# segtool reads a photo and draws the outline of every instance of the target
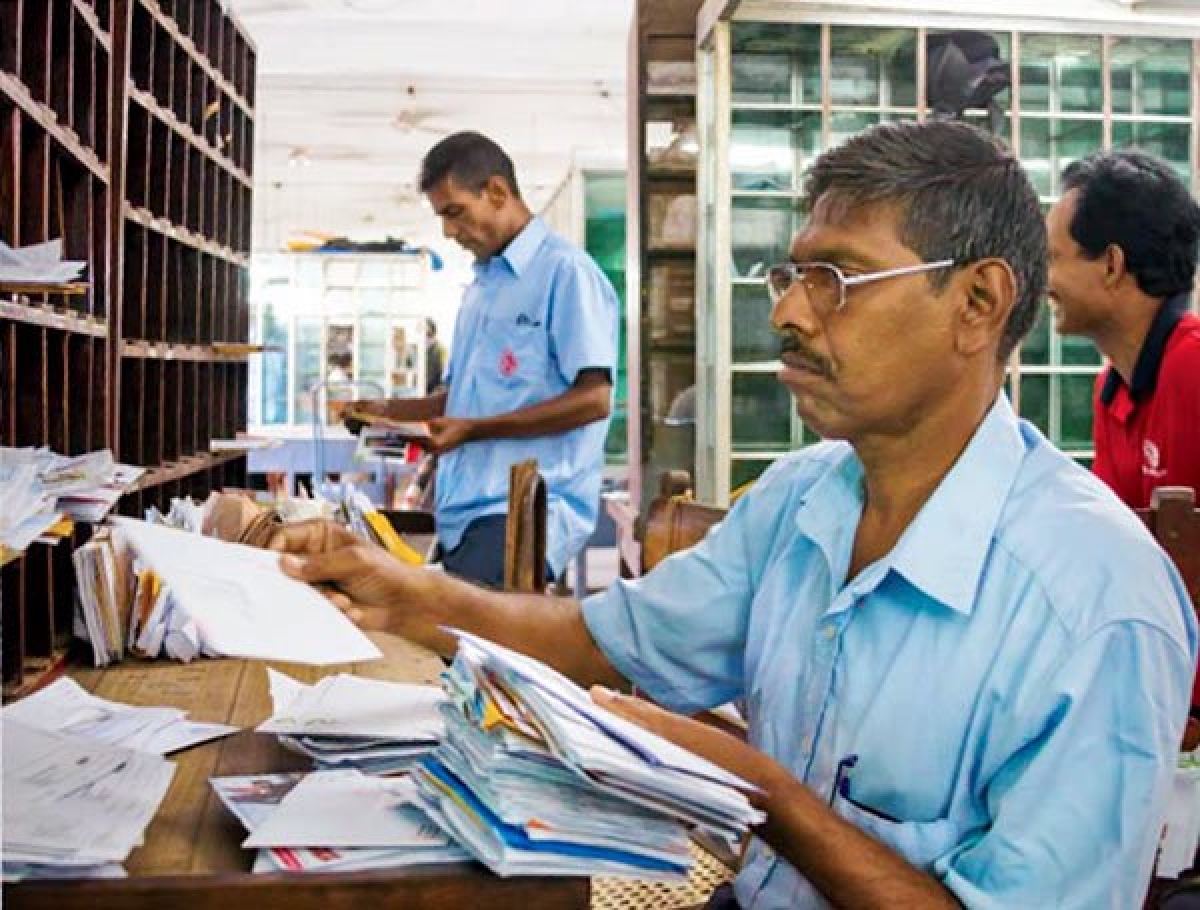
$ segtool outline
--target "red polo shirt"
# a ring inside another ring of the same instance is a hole
[[[1111,366],[1098,376],[1095,393],[1093,434],[1095,447],[1094,470],[1130,508],[1148,507],[1153,489],[1163,486],[1188,486],[1200,493],[1200,318],[1188,312],[1188,297],[1183,294],[1165,301],[1152,324],[1135,366],[1131,385],[1127,385]]]

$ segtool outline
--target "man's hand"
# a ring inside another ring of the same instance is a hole
[[[347,532],[341,532],[353,539],[352,543],[331,533],[323,538],[315,536],[300,543],[307,548],[307,555],[285,555],[280,562],[284,572],[297,580],[322,587],[327,597],[354,622],[362,628],[405,634],[406,627],[414,623],[426,627],[441,621],[426,607],[438,601],[432,594],[436,575],[425,569],[407,566],[379,547],[368,543]]]
[[[470,440],[471,428],[471,421],[467,419],[443,416],[430,419],[427,423],[429,431],[429,439],[420,441],[422,445],[434,454],[441,454],[457,448]]]
[[[766,755],[743,741],[708,724],[665,710],[642,699],[617,693],[595,685],[590,691],[593,700],[600,706],[708,760],[765,791],[781,776],[790,776],[789,772]],[[757,802],[754,794],[748,794],[753,802]]]

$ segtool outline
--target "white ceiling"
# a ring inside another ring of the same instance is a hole
[[[257,152],[255,181],[256,247],[275,250],[293,232],[309,229],[364,238],[392,234],[423,243],[440,238],[436,221],[413,188],[420,159],[433,142],[458,129],[476,129],[496,139],[513,156],[524,195],[536,211],[564,179],[577,156],[620,166],[625,154],[625,63],[632,0],[227,0],[258,46]]]

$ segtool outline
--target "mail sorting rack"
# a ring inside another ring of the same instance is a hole
[[[0,352],[5,370],[0,388],[0,446],[48,446],[67,455],[109,446],[120,459],[150,469],[118,509],[132,515],[181,495],[203,496],[216,487],[244,485],[245,457],[210,453],[210,442],[244,429],[248,350],[247,267],[250,240],[256,52],[221,0],[5,0],[0,3],[0,240],[16,247],[62,237],[65,257],[89,262],[83,293],[47,288],[0,288]],[[84,529],[54,548],[36,544],[0,570],[3,604],[3,692],[8,699],[37,686],[62,663],[70,636],[74,593],[70,553],[89,533]]]

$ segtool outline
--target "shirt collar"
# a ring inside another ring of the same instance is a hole
[[[960,457],[899,540],[891,556],[892,569],[934,599],[965,615],[971,614],[985,564],[1000,518],[1026,451],[1018,421],[1005,395],[1001,393]]]
[[[1168,340],[1175,328],[1189,309],[1189,297],[1186,292],[1166,299],[1159,308],[1151,324],[1135,365],[1129,390],[1130,398],[1138,402],[1154,392]],[[1110,365],[1106,373],[1105,380],[1101,393],[1101,402],[1106,405],[1111,405],[1123,380],[1119,373]]]
[[[964,615],[970,615],[996,527],[1024,455],[1024,444],[1017,419],[1005,395],[1001,393],[956,463],[946,475],[886,559],[886,566],[931,598]],[[824,550],[834,578],[844,577],[863,503],[861,462],[850,449],[844,457],[833,464],[809,489],[795,520],[800,530]]]
[[[519,277],[528,267],[548,233],[545,223],[540,217],[534,216],[526,225],[495,258],[505,261],[514,274]]]

